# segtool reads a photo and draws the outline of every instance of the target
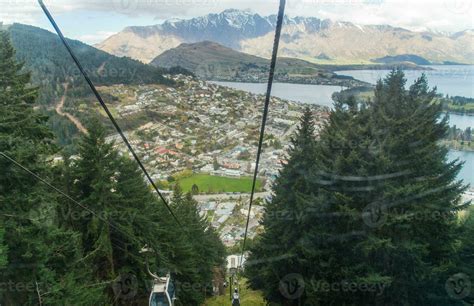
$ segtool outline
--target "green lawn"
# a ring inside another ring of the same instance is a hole
[[[468,103],[464,105],[458,105],[450,103],[447,106],[447,110],[451,112],[464,113],[474,113],[474,103]]]
[[[234,192],[238,192],[247,193],[251,192],[252,182],[252,177],[231,178],[227,177],[213,176],[206,174],[193,174],[192,176],[184,178],[179,180],[179,183],[183,191],[187,192],[191,191],[193,185],[196,184],[198,187],[200,193],[213,193]],[[257,181],[256,188],[257,192],[261,190],[261,182]]]
[[[248,289],[244,278],[241,285],[240,290],[241,306],[263,306],[267,305],[262,296],[261,292]],[[222,296],[213,297],[205,301],[204,306],[220,306],[231,305],[230,296],[227,290],[227,294]]]

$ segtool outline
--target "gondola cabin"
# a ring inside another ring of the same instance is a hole
[[[175,290],[174,285],[169,275],[165,277],[155,277],[153,286],[151,294],[150,293],[149,304],[151,306],[174,306],[175,299]]]

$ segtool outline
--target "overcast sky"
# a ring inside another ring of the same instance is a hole
[[[57,22],[63,29],[66,36],[84,41],[92,44],[100,41],[130,25],[150,25],[160,23],[167,19],[176,18],[190,18],[211,13],[218,13],[227,8],[247,9],[263,15],[275,14],[277,10],[279,1],[275,0],[45,0]],[[335,20],[348,21],[360,24],[388,24],[415,30],[424,30],[428,29],[446,32],[453,32],[474,28],[474,0],[287,0],[287,15],[292,16],[310,16]],[[7,24],[17,22],[39,26],[51,30],[51,28],[35,0],[0,0],[0,21]]]

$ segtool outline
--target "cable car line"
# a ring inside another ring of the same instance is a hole
[[[253,204],[260,161],[262,152],[264,135],[268,116],[271,97],[271,92],[273,84],[278,51],[286,3],[286,0],[280,0],[279,8],[276,27],[268,80],[266,93],[262,117],[255,167],[253,176],[252,185],[244,236],[241,252],[241,259],[239,265],[240,270],[243,264],[243,259],[248,232],[251,210]],[[42,0],[37,1],[70,55],[94,94],[96,98],[119,134],[137,163],[149,182],[157,193],[176,222],[182,227],[180,222],[164,197],[156,185],[126,137],[104,101],[78,59],[72,50],[57,24]],[[63,192],[45,181],[7,156],[0,152],[6,158],[47,185],[82,207],[95,214],[94,212],[73,199]]]
[[[256,186],[256,182],[258,173],[260,158],[262,151],[263,141],[268,114],[272,88],[279,44],[283,22],[286,0],[280,0],[280,2],[274,40],[271,62],[270,68],[267,88],[262,120],[259,140],[255,166],[253,178],[252,187],[245,230],[244,238],[241,251],[241,258],[239,266],[241,268],[242,266],[245,247],[248,231],[251,210]]]
[[[119,233],[123,234],[127,238],[142,245],[143,243],[127,233],[127,232],[121,230],[99,215],[93,210],[82,204],[60,189],[50,183],[8,155],[0,151],[0,155],[14,165],[45,185],[63,196],[67,199],[83,209],[89,212],[95,216],[101,221],[108,225]],[[151,273],[148,262],[148,258],[145,257],[147,269],[148,273],[154,278],[154,285],[152,289],[152,293],[150,295],[150,302],[154,296],[156,298],[164,295],[168,300],[168,305],[174,305],[175,298],[173,289],[172,297],[168,291],[168,286],[173,286],[171,277],[169,273],[164,277],[159,277],[155,274]],[[143,258],[134,255],[133,253],[113,242],[114,239],[116,242],[125,243],[111,236],[111,240],[110,243],[116,248],[126,253],[129,257],[134,259],[140,263]],[[74,265],[85,260],[89,255],[84,256],[72,264]],[[165,284],[164,288],[166,292],[162,290],[163,286],[157,286],[157,284],[161,284]],[[54,291],[43,293],[42,295],[53,293]],[[116,281],[112,280],[113,281],[102,283],[105,284]],[[6,215],[8,217],[12,216]]]
[[[91,89],[100,104],[106,113],[108,117],[112,123],[136,161],[148,180],[163,202],[166,207],[180,227],[182,226],[180,222],[176,216],[166,200],[156,185],[134,150],[110,111],[99,93],[78,59],[72,50],[67,41],[63,35],[62,32],[42,0],[38,0],[38,2],[46,16],[55,30],[62,42]]]
[[[89,212],[95,216],[101,221],[108,225],[114,229],[118,232],[123,234],[124,236],[141,245],[144,243],[129,235],[124,231],[121,230],[99,215],[93,210],[82,204],[67,194],[27,168],[17,161],[8,155],[3,152],[0,152],[0,156],[11,162],[14,165],[22,170],[42,183],[53,190],[60,194],[69,200],[83,209]],[[142,258],[136,256],[128,250],[111,241],[111,244],[116,248],[128,254],[132,258],[140,262]],[[86,256],[76,261],[75,264],[83,260],[89,256]],[[123,241],[117,240],[117,242],[123,243]],[[110,238],[114,239],[113,237]]]
[[[132,241],[142,245],[142,242],[125,232],[121,230],[99,215],[93,210],[77,201],[67,194],[38,175],[33,172],[11,157],[3,152],[0,152],[0,156],[1,156],[26,173],[56,192],[60,194],[78,206],[94,215],[101,221],[108,225]],[[167,288],[172,281],[169,274],[163,278],[151,273],[148,264],[148,260],[146,257],[147,270],[154,278],[155,283],[163,282],[166,284],[165,288]],[[140,262],[142,258],[135,256],[132,252],[113,242],[114,239],[121,243],[125,241],[121,241],[111,236],[111,240],[110,243],[116,248],[127,253],[128,256]],[[164,294],[153,287],[150,297],[154,296]],[[167,292],[165,294],[169,300],[169,305],[174,305],[175,297],[170,298]],[[74,265],[86,259],[89,255],[84,256],[73,263]],[[116,280],[110,280],[112,281],[105,282],[102,284],[112,283]],[[42,295],[53,293],[54,291],[43,293]],[[8,217],[18,217],[16,216],[7,216]],[[56,291],[62,290],[60,288]]]
[[[8,155],[3,152],[0,152],[0,156],[1,156],[10,162],[14,165],[22,170],[51,189],[55,191],[63,196],[78,206],[94,215],[100,220],[114,229],[118,232],[124,234],[125,237],[131,238],[131,240],[142,244],[142,243],[133,237],[129,235],[115,226],[107,220],[102,217],[93,210],[74,199],[66,193],[61,190],[50,183],[24,166],[20,163]],[[132,255],[132,254],[123,248],[115,244],[114,245],[118,248]]]

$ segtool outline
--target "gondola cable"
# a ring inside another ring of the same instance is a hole
[[[254,198],[261,154],[262,152],[263,142],[271,97],[271,92],[273,83],[276,64],[279,44],[283,22],[286,0],[280,0],[279,8],[274,41],[268,81],[266,94],[261,124],[259,140],[250,198],[248,211],[241,253],[241,259],[238,268],[242,267],[244,254],[248,231],[251,210]],[[112,123],[141,169],[152,186],[159,196],[170,213],[177,223],[181,226],[181,224],[164,197],[156,185],[137,155],[126,137],[91,80],[72,50],[52,16],[42,0],[38,0],[39,4],[75,63],[79,70],[83,76]]]
[[[251,210],[253,202],[256,185],[256,183],[259,167],[260,158],[262,151],[264,134],[269,110],[269,106],[271,97],[271,92],[274,78],[274,74],[277,60],[277,56],[279,44],[283,22],[286,0],[280,0],[279,8],[274,41],[271,61],[268,81],[262,120],[257,153],[250,198],[245,230],[243,244],[242,244],[240,261],[239,265],[239,269],[241,269],[243,264],[243,259],[247,237]]]
[[[69,200],[83,209],[86,210],[97,217],[102,221],[107,223],[113,227],[115,228],[113,229],[119,230],[116,228],[107,221],[100,216],[94,211],[88,207],[82,204],[74,199],[66,193],[61,190],[48,182],[44,179],[30,170],[14,159],[8,155],[3,152],[0,152],[0,155],[17,167],[44,184],[51,189],[62,195]]]
[[[140,244],[143,243],[130,236],[125,232],[121,230],[107,220],[105,219],[93,210],[74,199],[69,195],[60,189],[50,183],[26,167],[16,160],[5,153],[0,151],[0,155],[7,160],[15,166],[19,168],[26,173],[42,183],[51,189],[60,194],[73,203],[78,206],[92,214],[100,220],[118,232],[124,234],[124,236]],[[116,245],[115,246],[125,251],[124,249]]]
[[[142,171],[170,213],[180,227],[182,226],[180,222],[176,216],[166,200],[156,185],[134,150],[110,111],[99,93],[78,59],[72,50],[67,41],[63,35],[62,32],[42,0],[38,0],[38,2],[46,16],[55,30],[62,42],[91,89],[98,101],[119,134]]]
[[[0,156],[4,158],[15,166],[56,192],[60,194],[73,203],[92,214],[100,220],[118,232],[122,233],[125,237],[130,239],[133,241],[142,245],[143,243],[127,233],[121,230],[102,217],[93,210],[74,199],[69,195],[60,189],[50,183],[26,167],[16,160],[5,153],[0,151]],[[154,276],[155,282],[158,281],[165,282],[166,288],[171,281],[171,278],[169,274],[165,277],[159,277],[151,273],[149,268],[148,259],[149,258],[145,258],[146,262],[147,270],[150,274]],[[118,249],[125,252],[132,258],[133,258],[139,262],[142,258],[137,257],[132,253],[120,246],[115,243],[111,240],[111,244]],[[116,279],[101,283],[103,284],[112,283],[117,282],[117,278]],[[169,305],[173,305],[175,298],[173,294],[173,298],[169,298],[170,301]],[[86,256],[73,263],[75,264],[83,260],[88,257]],[[156,294],[156,292],[152,291],[150,298]],[[42,295],[50,294],[52,292],[47,292]]]
[[[72,202],[76,205],[89,212],[99,219],[101,221],[108,225],[112,228],[118,232],[122,233],[125,237],[139,244],[143,244],[142,242],[129,235],[125,232],[121,230],[107,220],[102,217],[93,210],[77,201],[67,194],[38,175],[33,172],[13,158],[3,152],[0,152],[0,156],[1,156],[26,173],[42,183],[51,189],[60,194]],[[111,244],[122,251],[128,253],[128,256],[135,258],[135,260],[140,261],[140,259],[122,247],[111,241]],[[83,260],[85,258],[80,258],[78,262]]]

